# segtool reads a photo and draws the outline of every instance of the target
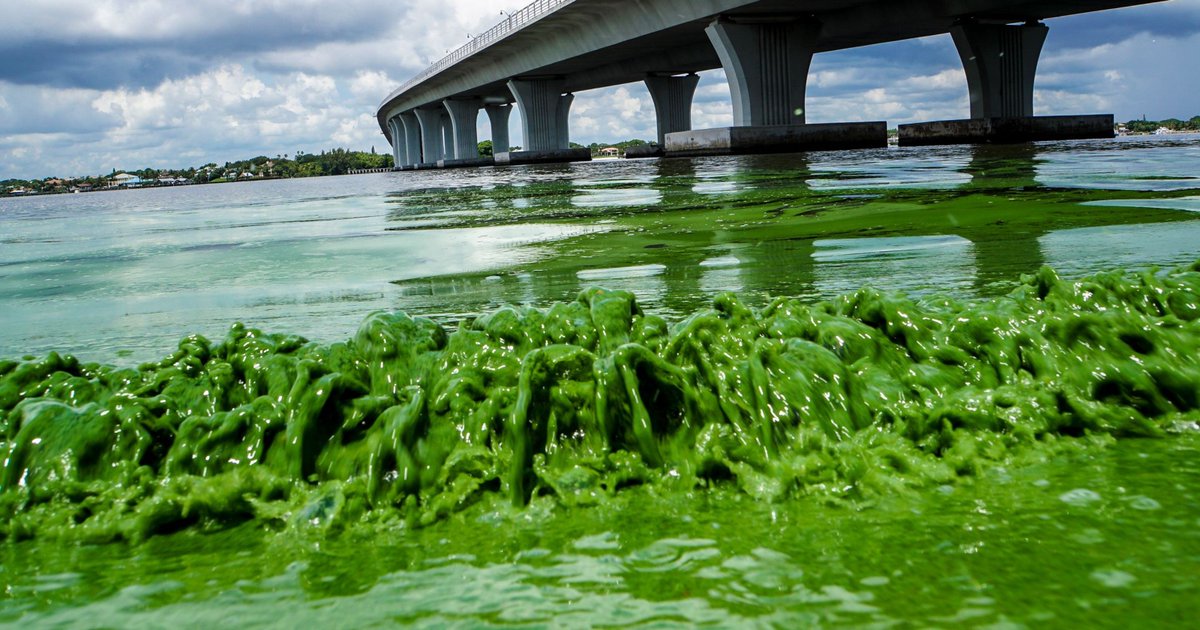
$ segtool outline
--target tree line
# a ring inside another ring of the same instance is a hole
[[[1174,118],[1169,118],[1161,121],[1137,120],[1132,120],[1125,123],[1125,127],[1129,132],[1138,133],[1152,133],[1156,131],[1160,128],[1165,128],[1172,131],[1200,131],[1200,116],[1195,116],[1187,120],[1182,120]]]
[[[201,166],[178,169],[145,168],[122,170],[114,169],[110,174],[70,178],[52,177],[31,180],[11,179],[0,181],[0,196],[19,194],[48,194],[106,189],[116,186],[115,176],[122,173],[136,177],[138,187],[229,182],[256,179],[306,177],[345,174],[353,170],[387,168],[394,166],[391,153],[377,153],[373,147],[370,152],[352,151],[341,147],[314,153],[298,152],[293,156],[278,153],[275,157],[261,156],[220,164],[211,162]]]

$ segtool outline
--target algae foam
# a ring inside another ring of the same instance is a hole
[[[255,520],[265,527],[313,527],[336,530],[354,523],[427,524],[481,501],[522,506],[537,496],[566,505],[599,504],[631,484],[684,492],[720,484],[768,502],[814,493],[837,500],[869,499],[969,478],[988,465],[1035,460],[1129,436],[1155,437],[1195,429],[1200,418],[1200,269],[1200,263],[1166,272],[1104,273],[1070,282],[1043,268],[1006,297],[967,303],[941,298],[916,300],[867,288],[828,302],[809,304],[783,298],[753,310],[729,293],[676,324],[643,312],[630,293],[593,288],[547,309],[505,308],[463,323],[451,333],[427,319],[392,313],[371,314],[347,342],[324,345],[235,325],[220,343],[190,335],[165,359],[133,369],[82,363],[67,354],[0,362],[0,434],[5,457],[0,495],[0,532],[11,540],[30,536],[132,541],[183,528],[212,529]]]

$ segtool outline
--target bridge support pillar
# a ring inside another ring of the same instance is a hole
[[[406,150],[404,144],[404,140],[403,127],[398,117],[391,117],[388,121],[389,140],[392,148],[393,158],[393,168],[397,170],[402,168]]]
[[[1048,30],[1045,25],[1036,23],[1014,26],[999,24],[957,23],[950,31],[964,67],[969,87],[971,119],[1028,117],[1033,115],[1033,88],[1037,65]]]
[[[808,71],[821,27],[820,23],[812,19],[798,19],[790,21],[750,21],[739,23],[722,18],[711,23],[706,30],[724,69],[731,89],[735,126],[793,125],[805,123],[805,95]]]
[[[574,99],[574,93],[568,93],[560,96],[557,105],[557,149],[562,150],[569,149],[570,144],[569,137],[569,115],[570,107]]]
[[[442,107],[436,108],[419,108],[414,111],[420,127],[421,149],[422,159],[418,166],[427,167],[434,167],[443,156],[444,148],[444,136],[442,122],[445,112]]]
[[[453,144],[453,153],[447,151],[446,160],[475,160],[479,158],[478,149],[478,137],[477,120],[479,111],[482,106],[482,100],[475,98],[470,99],[447,99],[442,102],[449,114],[452,128]]]
[[[1043,24],[1031,22],[1022,25],[984,24],[968,21],[954,25],[950,31],[961,59],[967,79],[970,102],[970,119],[899,125],[899,143],[906,146],[941,144],[982,143],[1010,143],[1030,141],[1113,137],[1112,115],[1058,116],[1033,116],[1033,90],[1037,64],[1049,29]]]
[[[454,137],[452,124],[450,115],[442,106],[440,113],[439,123],[442,136],[442,152],[438,159],[438,166],[443,166],[444,159],[453,159],[454,155]]]
[[[421,139],[420,124],[415,114],[411,111],[399,114],[399,121],[403,129],[403,143],[405,150],[400,154],[405,157],[402,167],[406,169],[413,169],[422,162],[421,153]]]
[[[561,79],[536,79],[528,80],[512,79],[507,83],[516,100],[521,113],[525,147],[526,151],[553,151],[567,146],[567,140],[559,137],[567,126],[564,114],[569,113],[570,100],[564,108],[563,105],[565,80]],[[572,99],[574,95],[566,95]]]
[[[666,133],[691,130],[691,107],[695,91],[700,77],[694,73],[683,76],[647,76],[644,81],[655,107],[658,139],[659,146],[664,145]]]
[[[524,151],[496,153],[495,161],[499,164],[562,162],[590,160],[590,151],[586,149],[569,149],[569,110],[574,98],[573,94],[564,94],[565,80],[560,78],[545,79],[509,79],[508,86],[516,100],[522,116],[522,127],[526,146]]]
[[[491,137],[494,153],[508,153],[510,148],[509,131],[509,119],[512,109],[511,105],[505,104],[489,104],[485,106],[491,128]]]

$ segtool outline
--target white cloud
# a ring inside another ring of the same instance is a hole
[[[1057,51],[1043,56],[1035,84],[1035,111],[1042,114],[1058,114],[1101,111],[1114,113],[1118,120],[1128,120],[1145,115],[1150,118],[1189,117],[1200,114],[1200,72],[1196,71],[1192,60],[1200,49],[1200,34],[1194,33],[1186,37],[1168,37],[1140,34],[1125,40],[1086,48]]]

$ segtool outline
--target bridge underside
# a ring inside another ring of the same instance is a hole
[[[674,77],[724,67],[733,89],[736,126],[803,125],[803,95],[808,62],[815,53],[953,32],[971,89],[972,119],[1031,117],[1033,76],[1045,31],[1042,19],[1146,3],[1157,0],[1054,0],[1050,1],[944,0],[575,0],[420,81],[396,91],[385,100],[377,114],[385,134],[394,129],[391,118],[424,107],[440,107],[448,99],[497,103],[518,102],[527,132],[562,145],[566,130],[556,136],[548,125],[561,127],[557,114],[565,118],[569,102],[553,113],[529,113],[546,121],[532,124],[512,85],[550,81],[563,98],[576,91],[642,81],[654,92],[651,77]],[[689,122],[667,115],[664,129],[664,113],[659,110],[660,144],[668,132],[691,129]],[[800,111],[796,117],[782,120],[773,110]],[[536,112],[547,111],[549,101],[535,100]],[[670,106],[676,112],[682,107],[677,96]],[[996,55],[1018,55],[997,63]]]

